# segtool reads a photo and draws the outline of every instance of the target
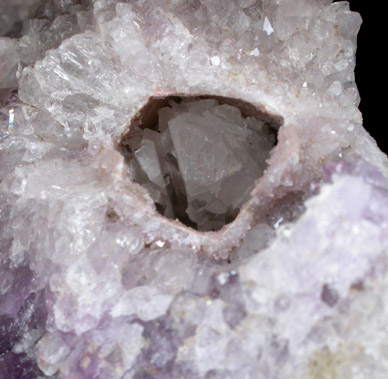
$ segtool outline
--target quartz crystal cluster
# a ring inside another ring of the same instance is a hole
[[[359,15],[350,11],[347,3],[328,0],[74,0],[30,1],[0,0],[0,41],[0,378],[209,378],[386,378],[388,371],[387,346],[388,270],[388,161],[364,128],[358,107],[359,97],[354,80],[356,37],[362,20]]]
[[[172,108],[166,107],[159,110],[158,131],[140,129],[128,138],[126,144],[129,149],[131,159],[129,164],[132,169],[133,179],[147,189],[164,216],[173,219],[177,218],[199,230],[206,231],[219,229],[235,217],[241,207],[248,199],[254,185],[254,181],[263,174],[270,151],[274,144],[274,136],[269,133],[268,126],[254,118],[243,118],[239,109],[226,104],[221,105],[214,99],[180,103],[179,105],[174,102]]]

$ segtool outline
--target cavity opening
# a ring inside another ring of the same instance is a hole
[[[216,231],[234,220],[243,205],[249,198],[256,179],[262,176],[267,164],[270,152],[276,143],[277,131],[283,122],[280,117],[270,115],[249,103],[236,99],[214,96],[200,96],[192,97],[171,96],[162,98],[151,98],[148,102],[132,121],[130,131],[121,141],[120,148],[126,159],[132,180],[145,187],[153,199],[159,213],[170,219],[177,219],[186,225],[200,231]]]

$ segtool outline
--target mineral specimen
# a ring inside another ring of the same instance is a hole
[[[349,10],[348,3],[325,0],[81,0],[25,1],[15,14],[15,1],[1,0],[0,36],[0,378],[319,378],[386,378],[388,372],[386,323],[388,304],[388,160],[363,128],[354,76],[356,37],[362,18]]]

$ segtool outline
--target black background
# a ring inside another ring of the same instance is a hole
[[[361,99],[360,109],[363,115],[364,126],[377,142],[380,148],[386,153],[388,153],[388,137],[384,137],[386,126],[386,121],[385,111],[388,111],[388,104],[383,104],[384,96],[384,89],[386,80],[382,73],[380,66],[383,62],[383,58],[385,54],[387,32],[384,27],[384,25],[388,26],[388,21],[382,19],[385,12],[382,7],[385,3],[381,1],[365,0],[349,0],[351,10],[360,13],[363,21],[358,37],[358,44],[356,64],[356,82],[360,93]]]

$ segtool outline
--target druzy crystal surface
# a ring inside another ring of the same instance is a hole
[[[26,1],[15,11],[15,1],[1,0],[0,53],[0,378],[302,378],[387,378],[388,366],[387,351],[388,267],[388,161],[362,126],[357,89],[354,80],[356,37],[362,20],[359,15],[350,11],[348,3],[325,0],[164,0]]]

